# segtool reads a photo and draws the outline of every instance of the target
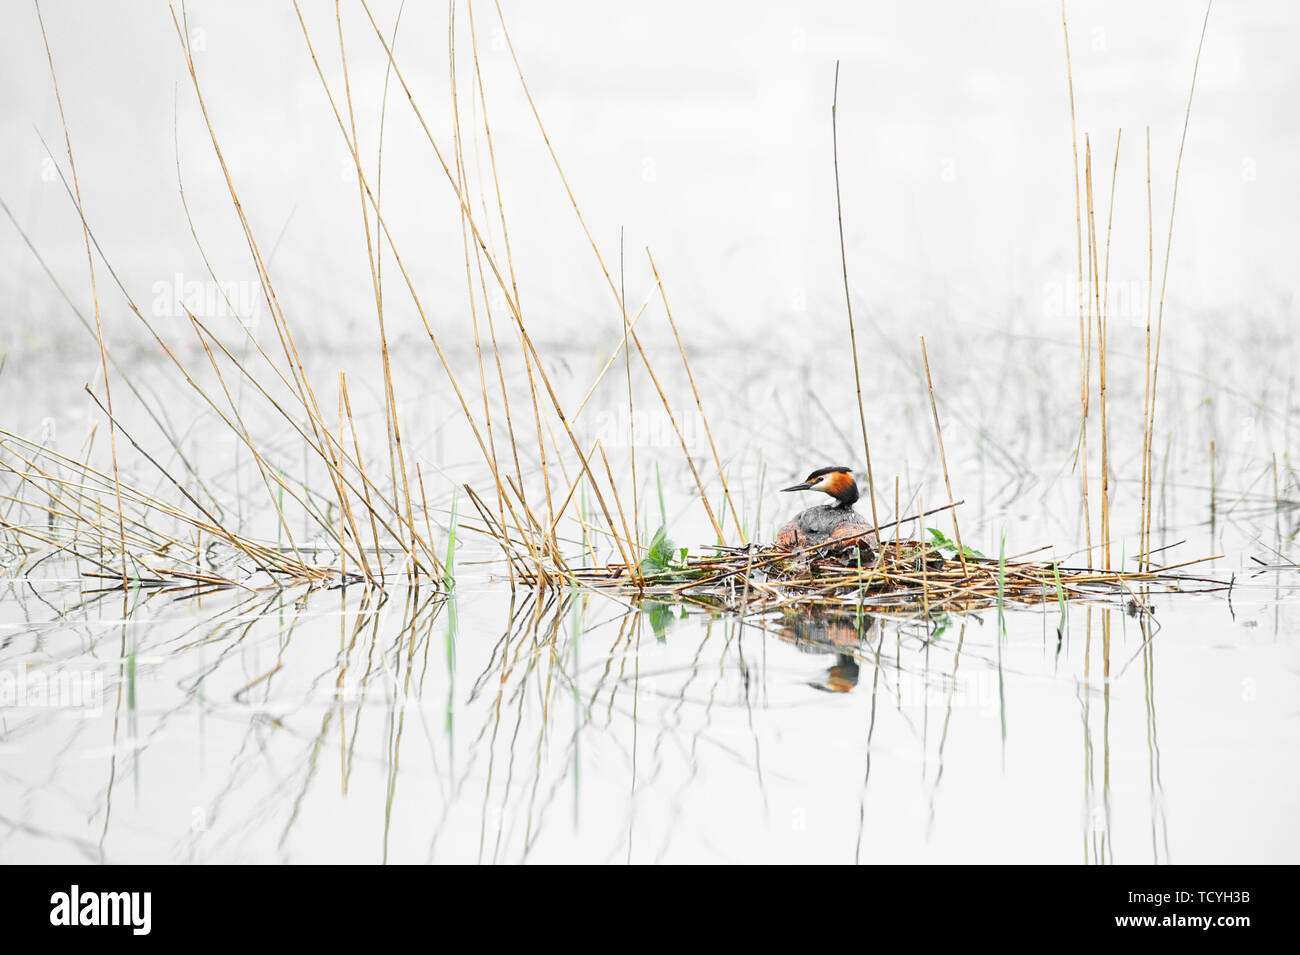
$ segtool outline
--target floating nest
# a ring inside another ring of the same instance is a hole
[[[966,613],[999,606],[1027,606],[1084,601],[1118,604],[1133,614],[1152,613],[1148,598],[1155,593],[1222,590],[1230,586],[1222,581],[1175,572],[1201,561],[1137,571],[1103,570],[1063,566],[1059,562],[1013,558],[987,558],[929,542],[896,538],[879,541],[869,529],[854,535],[841,535],[816,545],[788,546],[711,547],[712,555],[684,556],[673,566],[650,568],[613,563],[600,567],[569,568],[575,584],[657,600],[673,599],[739,613],[753,613],[784,609],[850,607],[866,613],[927,617],[943,613]]]

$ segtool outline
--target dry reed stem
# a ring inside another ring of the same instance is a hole
[[[293,384],[303,405],[315,442],[318,455],[325,465],[338,494],[342,494],[343,477],[340,464],[341,456],[325,450],[333,439],[306,375],[302,360],[275,291],[264,259],[241,204],[209,115],[198,79],[189,43],[189,36],[173,6],[169,4],[175,29],[185,57],[189,74],[211,143],[244,234],[251,258],[257,271],[264,296],[293,380]],[[341,549],[346,548],[341,535],[335,534]],[[321,521],[322,527],[334,534],[327,521]],[[414,533],[414,523],[408,510],[408,523]],[[413,564],[417,561],[412,549],[410,556]]]
[[[636,449],[635,416],[631,369],[631,356],[628,346],[629,326],[624,287],[624,257],[623,230],[620,228],[619,257],[619,273],[620,281],[618,297],[622,322],[626,383],[628,407],[628,436],[631,474],[633,547],[636,554],[642,551],[639,515],[639,493],[636,464]],[[642,350],[643,363],[649,368]]]
[[[225,415],[197,384],[173,355],[173,361],[181,369],[187,380],[209,404],[227,426],[248,448],[262,477],[281,526],[296,557],[302,560],[296,541],[277,494],[271,487],[272,480],[332,535],[332,530],[324,518],[313,509],[308,500],[300,496],[266,460],[253,441],[251,433],[238,409],[238,403],[231,393],[208,342],[209,336],[225,352],[224,347],[200,321],[187,308],[186,313],[212,367],[233,416],[233,421]],[[280,407],[267,393],[263,392],[273,407]],[[253,379],[235,362],[247,380]],[[311,445],[311,440],[300,430],[301,436]],[[288,414],[282,411],[282,415],[293,423]],[[234,359],[226,352],[228,358]]]
[[[399,470],[406,506],[407,522],[414,536],[414,517],[404,452],[402,448],[397,399],[392,381],[388,341],[384,319],[382,289],[376,245],[372,238],[359,150],[359,146],[343,32],[339,0],[335,1],[335,15],[339,41],[339,49],[351,135],[351,156],[357,173],[358,193],[367,254],[367,261],[371,276],[381,348],[381,369],[385,391],[385,412],[392,479],[395,489]],[[414,563],[415,540],[413,535],[408,553]],[[356,465],[362,466],[359,456]]]
[[[925,342],[924,336],[921,336],[921,345],[929,395],[944,478],[946,491],[950,500],[954,497],[952,490],[946,458],[940,422]],[[963,570],[966,569],[965,549],[962,540],[956,511],[954,507],[952,514],[958,552]]]
[[[340,485],[340,499],[344,517],[347,522],[367,582],[373,582],[377,579],[371,570],[358,534],[349,496]],[[342,446],[344,437],[344,421],[349,415],[345,414],[344,389],[343,373],[340,372],[338,395],[338,423],[339,445]],[[376,550],[376,560],[382,560],[377,548]],[[345,548],[341,553],[345,556],[347,552]],[[346,565],[344,565],[344,572],[346,577]]]
[[[316,444],[294,417],[278,403],[258,380],[216,335],[191,313],[191,322],[203,333],[200,340],[210,339],[241,374],[267,401],[316,455],[324,456],[327,452]],[[252,437],[237,410],[237,405],[225,384],[219,369],[214,367],[219,380],[223,382],[223,390],[241,427],[235,428],[225,415],[190,377],[182,364],[172,355],[173,361],[186,377],[188,381],[222,419],[243,441],[258,462],[270,467],[252,441]],[[399,507],[386,499],[377,485],[369,477],[360,463],[345,457],[341,458],[354,467],[364,487],[373,490],[377,498],[386,504],[400,525],[405,519]],[[311,513],[310,506],[271,468],[270,473],[278,485]],[[377,521],[394,540],[401,541],[403,537],[372,509]],[[426,554],[436,564],[437,558],[430,543],[423,541],[417,533],[416,537]],[[342,482],[352,492],[362,496],[346,475],[341,475]],[[292,535],[282,514],[282,522],[287,534]],[[163,347],[171,354],[164,342]],[[335,440],[330,435],[330,444]]]
[[[1089,282],[1093,294],[1089,301],[1089,338],[1091,342],[1091,327],[1092,311],[1095,299],[1098,332],[1099,368],[1104,366],[1104,344],[1102,340],[1101,293],[1098,272],[1096,231],[1095,226],[1091,152],[1089,136],[1085,135],[1086,156],[1085,161],[1086,204],[1088,248]],[[1108,476],[1106,472],[1106,448],[1104,394],[1104,372],[1101,372],[1103,382],[1099,395],[1102,407],[1103,424],[1102,429],[1102,523],[1101,532],[1103,540],[1108,540],[1105,518]],[[1089,561],[1092,560],[1091,550],[1092,542],[1089,537]]]
[[[449,4],[448,38],[448,52],[453,129],[454,164],[457,172],[457,192],[462,195],[468,192],[468,180],[465,172],[458,100],[455,61],[455,4]],[[530,394],[536,429],[539,459],[547,512],[547,526],[553,525],[553,505],[550,472],[535,385],[532,385],[532,364],[525,353],[525,366],[530,382]],[[490,413],[487,399],[474,297],[469,265],[468,204],[463,202],[461,209],[461,224],[476,350],[482,388],[486,422],[490,445],[492,436]],[[484,297],[485,308],[490,307],[479,241],[473,244],[473,249]],[[557,541],[543,540],[557,562],[563,562]],[[492,468],[496,469],[495,445],[491,444]],[[523,483],[521,475],[515,491],[522,494]],[[480,202],[486,210],[486,204],[480,187]],[[512,272],[512,289],[517,293],[517,286],[513,284]]]
[[[743,528],[743,524],[736,510],[708,419],[704,411],[696,382],[668,302],[661,278],[649,249],[646,248],[647,256],[665,309],[665,313],[674,337],[695,401],[698,412],[706,434],[722,486],[725,500],[731,511],[742,545],[748,543]]]
[[[623,352],[625,348],[625,342],[624,338],[618,338],[614,348],[589,386],[584,396],[571,416],[571,421],[576,422],[580,417],[606,375]],[[649,304],[649,295],[629,321],[632,327],[636,326]]]
[[[879,525],[874,482],[862,391],[855,325],[852,308],[844,234],[838,158],[837,114],[839,63],[837,59],[831,112],[832,120],[833,154],[837,217],[844,287],[855,382],[855,389],[867,469],[867,480],[869,488],[873,527],[878,533]]]
[[[1213,0],[1208,0],[1196,54],[1174,176],[1169,226],[1157,316],[1156,341],[1151,373],[1150,415],[1148,425],[1148,445],[1154,436],[1155,414],[1160,350],[1162,339],[1164,305],[1172,246],[1172,237],[1181,164],[1190,122],[1190,112],[1193,101],[1200,60]],[[1151,512],[1148,507],[1146,536],[1149,545]]]
[[[123,500],[130,500],[144,509],[158,512],[225,541],[263,569],[304,577],[324,577],[328,571],[288,559],[287,555],[261,544],[233,534],[218,524],[200,521],[184,511],[155,498],[129,484],[120,483]],[[65,487],[82,492],[91,489],[92,485],[76,483],[42,470],[35,460],[0,442],[0,446],[23,462],[46,482],[41,488],[54,504],[64,504],[63,498],[53,490]],[[0,430],[0,435],[34,448],[42,455],[95,481],[101,489],[115,487],[112,477],[18,436]],[[143,523],[139,525],[141,530],[154,536],[153,541],[125,532],[127,517],[122,508],[119,512],[123,526],[123,534],[145,550],[160,553],[177,542],[173,539],[161,545],[162,536]],[[103,547],[102,519],[91,520],[68,504],[63,515],[81,522],[90,530],[97,531],[99,544]],[[27,482],[35,484],[34,479],[0,462],[8,470]],[[42,505],[24,500],[22,504],[40,509]],[[126,549],[123,541],[123,553],[134,560],[136,556]]]
[[[1075,190],[1076,227],[1077,290],[1079,311],[1080,369],[1080,431],[1074,454],[1075,466],[1082,460],[1081,486],[1085,524],[1085,540],[1091,550],[1091,527],[1088,503],[1087,458],[1088,383],[1090,375],[1088,367],[1085,322],[1082,205],[1077,142],[1077,129],[1068,26],[1065,7],[1065,0],[1061,0],[1061,12],[1065,49],[1071,121],[1073,162]]]
[[[370,12],[368,5],[363,0],[362,6],[365,10],[412,109],[462,208],[507,303],[524,347],[525,361],[531,358],[551,404],[564,427],[573,448],[581,458],[581,448],[560,403],[557,395],[524,322],[517,302],[513,299],[494,256],[488,251],[483,237],[464,196],[459,190],[455,179],[423,116],[387,42]],[[486,459],[491,461],[484,442],[448,362],[433,332],[412,281],[402,261],[384,220],[377,214],[377,219],[393,252],[418,312],[474,434]],[[588,471],[591,485],[608,523],[613,527],[613,518],[595,475]],[[304,35],[310,47],[310,40],[304,29]],[[340,130],[347,135],[340,120]]]
[[[110,419],[110,424],[117,427],[139,454],[152,465],[170,482],[210,521],[209,527],[216,528],[219,535],[234,547],[243,551],[251,558],[256,559],[246,548],[245,542],[236,535],[225,531],[221,526],[221,522],[205,507],[198,502],[161,464],[143,449],[112,415],[91,391],[87,387],[86,392],[91,398]],[[120,489],[117,494],[119,518],[123,518]],[[295,548],[294,555],[299,563],[305,565],[303,558]],[[116,479],[120,488],[120,480]]]
[[[505,211],[499,174],[478,53],[477,38],[472,2],[467,7],[470,29],[471,48],[478,104],[482,111],[482,123],[492,177],[508,272],[510,277],[511,293],[518,308],[522,309]],[[508,392],[505,382],[490,301],[488,297],[485,271],[476,245],[475,252],[485,304],[485,309],[493,350],[517,475],[521,484],[523,480],[515,439]],[[532,378],[531,362],[525,352],[524,358],[531,388]],[[484,215],[487,220],[486,201],[479,192],[484,205]],[[477,136],[475,140],[477,158]]]
[[[386,570],[382,556],[374,510],[367,482],[363,479],[361,487],[367,509],[378,566],[381,587],[386,581]],[[362,457],[359,445],[359,441],[348,391],[345,372],[339,371],[340,395],[351,433],[357,466],[362,469]],[[428,528],[430,541],[432,541],[431,528]]]
[[[471,242],[465,207],[460,210],[462,244],[476,360],[479,376],[490,469],[495,476],[499,471],[499,461],[490,405],[474,285],[474,271],[471,267],[471,249],[481,291],[485,317],[488,322],[518,481],[513,485],[524,507],[527,503],[522,496],[523,476],[499,351],[491,315],[491,303],[479,243]],[[468,179],[465,167],[461,128],[455,54],[455,22],[454,4],[449,7],[448,40],[449,88],[453,122],[453,142],[457,192],[468,193]],[[538,422],[540,463],[549,513],[550,507],[550,482],[547,457],[540,433],[540,422],[534,388],[530,388],[535,418]],[[503,488],[497,479],[498,515],[504,524],[506,505]],[[546,543],[555,555],[559,552],[558,543],[550,539]],[[484,208],[484,219],[488,219],[485,199],[480,187],[480,202]],[[526,362],[528,373],[531,380],[531,365]],[[513,586],[513,564],[509,571]],[[520,533],[527,533],[527,528],[520,528]]]
[[[1098,309],[1099,383],[1099,397],[1101,414],[1102,466],[1102,538],[1106,541],[1103,559],[1103,568],[1109,570],[1111,566],[1111,536],[1109,479],[1110,475],[1109,454],[1109,414],[1107,380],[1108,319],[1107,313],[1108,301],[1110,246],[1122,130],[1118,130],[1117,135],[1108,213],[1104,265]]]
[[[724,535],[705,491],[702,481],[689,450],[683,433],[678,423],[659,380],[652,367],[645,350],[631,325],[627,324],[625,328],[625,335],[630,334],[650,378],[654,386],[681,446],[683,456],[694,479],[703,505],[714,530],[719,544],[725,543]]]
[[[70,172],[72,177],[76,204],[82,223],[94,313],[105,391],[106,404],[111,416],[112,402],[106,345],[101,315],[89,230],[84,217],[83,206],[67,120],[63,105],[52,54],[38,0],[34,0],[35,7],[49,66],[51,79],[65,139]],[[123,555],[126,551],[124,529],[121,520],[122,505],[120,491],[120,478],[117,454],[115,425],[110,422],[110,447],[119,516],[119,530]],[[128,586],[128,573],[124,558],[122,569],[122,582],[124,591]]]
[[[111,351],[107,351],[107,358],[113,370],[117,372],[121,380],[158,428],[187,472],[210,498],[215,498],[181,447],[177,438],[166,422],[146,400],[136,385],[125,372]],[[80,324],[93,339],[98,339],[93,325],[85,317],[59,281],[3,199],[0,199],[0,207],[5,213],[33,256]],[[62,179],[62,171],[58,171]]]
[[[1151,410],[1151,346],[1153,287],[1153,216],[1150,147],[1150,127],[1146,126],[1145,140],[1148,228],[1148,296],[1145,335],[1144,374],[1144,395],[1142,433],[1141,503],[1139,518],[1139,543],[1138,568],[1149,565],[1150,555],[1149,524],[1148,516],[1150,507],[1151,477],[1151,436],[1149,430]]]
[[[623,555],[625,564],[636,581],[640,581],[641,575],[639,562],[631,560],[628,552],[623,545],[624,539],[631,546],[632,537],[628,527],[627,521],[615,479],[602,443],[597,442],[615,503],[623,529],[624,537],[620,539],[614,527],[610,524],[610,530],[620,551]]]

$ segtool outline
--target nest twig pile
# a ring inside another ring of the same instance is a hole
[[[853,607],[865,612],[906,616],[972,612],[998,606],[1026,606],[1077,601],[1119,603],[1131,612],[1152,613],[1147,599],[1154,593],[1220,590],[1226,586],[1222,581],[1174,571],[1200,561],[1138,571],[1101,570],[1063,566],[1057,562],[971,556],[918,540],[887,539],[877,544],[868,531],[862,542],[845,545],[843,540],[791,550],[779,547],[715,548],[712,555],[684,557],[677,566],[653,572],[615,562],[601,567],[571,568],[575,584],[658,600],[673,599],[737,613],[757,613],[783,609]]]

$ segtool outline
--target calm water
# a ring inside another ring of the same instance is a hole
[[[1162,347],[1153,462],[1153,543],[1202,582],[1152,598],[1154,620],[1099,602],[1058,607],[1009,608],[1002,640],[996,611],[934,619],[709,614],[597,593],[511,591],[499,550],[480,533],[461,485],[490,496],[491,480],[392,258],[385,259],[385,306],[406,449],[424,477],[435,541],[459,524],[454,596],[393,582],[387,590],[274,588],[200,540],[194,562],[235,574],[245,587],[203,596],[108,592],[78,564],[14,532],[53,533],[10,437],[0,447],[0,862],[1002,861],[1156,863],[1300,861],[1300,598],[1293,271],[1296,132],[1273,121],[1294,99],[1296,23],[1286,4],[1214,11],[1183,170]],[[1073,181],[1058,12],[1004,3],[975,23],[904,4],[806,19],[746,3],[744,18],[713,11],[689,37],[678,26],[703,13],[659,5],[615,18],[576,2],[546,16],[505,5],[530,85],[607,264],[639,318],[637,330],[715,508],[722,485],[643,250],[652,247],[747,536],[764,541],[803,502],[775,491],[825,463],[862,467],[829,163],[829,82],[839,56],[847,245],[881,520],[947,501],[917,338],[926,335],[963,539],[982,552],[1099,564],[1100,416],[1095,354],[1087,458],[1075,460],[1080,412]],[[46,10],[90,221],[128,292],[202,388],[221,388],[178,304],[182,301],[241,357],[276,342],[166,15],[123,25]],[[191,5],[206,96],[321,404],[334,413],[339,371],[347,372],[362,455],[381,474],[387,459],[374,306],[352,168],[291,14]],[[580,443],[602,442],[644,540],[662,523],[681,546],[714,540],[675,432],[641,363],[622,364],[623,321],[532,121],[501,39],[486,22],[480,39],[525,317]],[[1123,126],[1108,297],[1112,564],[1132,568],[1137,546],[1148,275],[1144,127],[1151,124],[1156,249],[1167,230],[1169,191],[1199,22],[1177,4],[1138,13],[1100,4],[1073,25],[1076,91],[1105,216],[1117,126]],[[1,222],[0,428],[108,470],[106,421],[82,388],[98,376],[99,353],[72,311],[93,320],[80,226],[31,126],[62,142],[38,29],[17,19],[0,37],[6,94],[0,194],[68,296],[66,300],[11,223]],[[273,503],[242,445],[177,372],[96,262],[119,419],[143,449],[251,537],[280,544]],[[481,404],[459,218],[403,96],[390,91],[384,174],[390,221],[432,324],[476,411]],[[291,426],[227,366],[233,402],[266,458],[295,484],[329,487]],[[402,34],[436,136],[448,136],[445,23],[428,11],[407,11]],[[384,64],[362,24],[345,21],[365,149],[376,150]],[[124,480],[183,505],[173,486],[119,437]],[[535,427],[517,413],[520,477],[535,500],[542,493]],[[526,368],[508,343],[501,373],[514,409],[527,408]],[[304,548],[331,559],[320,531],[291,503],[285,516]],[[223,285],[212,284],[177,199],[177,162],[203,247]],[[579,501],[558,529],[568,555],[585,550]],[[335,63],[333,15],[307,23]],[[917,36],[941,70],[898,80],[917,68]],[[1082,460],[1090,468],[1090,518],[1081,503]],[[139,52],[140,73],[122,74],[123,48]],[[506,405],[494,385],[485,400],[499,423]]]
[[[1157,601],[1158,631],[1111,609],[1073,607],[1059,647],[1056,611],[1012,613],[999,651],[995,613],[950,619],[941,632],[897,620],[820,620],[638,614],[601,595],[509,600],[500,588],[468,586],[451,601],[398,591],[381,604],[355,593],[320,594],[297,610],[290,594],[224,594],[198,604],[148,600],[121,623],[116,596],[57,616],[22,583],[6,585],[5,671],[47,680],[68,706],[5,710],[4,851],[6,861],[838,861],[1200,861],[1292,859],[1298,833],[1288,793],[1296,777],[1295,642],[1300,616],[1294,586],[1267,579],[1236,588],[1233,598],[1187,596]],[[54,605],[76,601],[74,583],[43,590]],[[68,695],[74,678],[92,694],[81,708]]]

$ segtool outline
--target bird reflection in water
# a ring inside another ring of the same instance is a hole
[[[802,652],[834,655],[835,660],[821,679],[807,681],[813,688],[832,693],[847,693],[858,684],[860,668],[856,651],[879,631],[879,621],[854,609],[814,608],[786,614],[774,631],[780,639],[793,644]]]

